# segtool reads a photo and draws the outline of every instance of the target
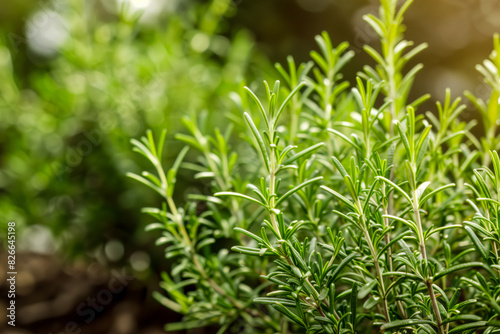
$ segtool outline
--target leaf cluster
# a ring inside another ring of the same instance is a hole
[[[178,248],[183,270],[172,270],[177,276],[165,284],[170,297],[164,305],[175,303],[189,322],[201,315],[206,316],[197,324],[220,323],[222,332],[236,332],[235,325],[243,321],[249,333],[348,333],[377,331],[399,333],[499,333],[500,301],[500,160],[496,150],[491,150],[495,136],[474,137],[470,132],[471,125],[461,121],[459,117],[464,108],[459,98],[452,100],[448,89],[445,100],[436,104],[436,114],[419,112],[418,108],[428,95],[409,103],[408,95],[421,65],[406,67],[425,45],[415,47],[404,39],[403,16],[413,1],[382,0],[379,16],[369,15],[364,18],[381,39],[380,51],[366,46],[376,65],[363,67],[353,88],[342,77],[341,70],[353,56],[345,42],[334,48],[326,32],[316,38],[320,50],[311,52],[311,61],[297,66],[292,58],[288,58],[288,69],[278,64],[277,69],[285,84],[264,82],[262,95],[246,86],[238,100],[244,122],[233,122],[241,136],[202,135],[193,120],[185,120],[190,135],[176,136],[200,152],[198,163],[185,165],[210,179],[211,195],[190,198],[208,203],[202,213],[176,208],[168,192],[180,163],[176,162],[169,173],[174,177],[164,177],[158,153],[151,138],[132,142],[156,169],[160,177],[132,176],[162,194],[169,205],[162,210],[166,241]],[[495,52],[480,70],[495,92],[498,62]],[[251,164],[235,157],[236,151],[229,148],[230,138],[245,145]],[[231,239],[231,253],[225,248],[216,253],[221,235]],[[184,283],[193,285],[194,290],[178,289],[173,293],[167,287],[184,287]],[[498,97],[493,93],[488,103],[498,110]],[[195,313],[201,305],[206,305],[205,313]],[[495,132],[496,126],[490,122],[487,131]],[[189,237],[176,239],[185,230]],[[495,36],[495,49],[500,44]]]

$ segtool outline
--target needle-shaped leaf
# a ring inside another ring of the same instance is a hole
[[[349,175],[346,171],[342,164],[336,157],[332,156],[332,160],[336,167],[339,171],[341,174],[343,178],[348,177]]]
[[[458,333],[469,332],[470,330],[474,330],[479,328],[488,326],[488,321],[479,321],[477,322],[469,323],[457,326],[449,331],[449,334]]]
[[[375,49],[368,45],[365,45],[363,48],[365,52],[366,52],[379,64],[383,66],[386,66],[386,63],[384,59]]]
[[[464,263],[453,266],[440,271],[433,277],[433,280],[436,281],[445,276],[457,271],[472,268],[481,268],[485,269],[490,272],[492,272],[490,268],[488,266],[481,262],[470,262],[468,263]]]
[[[130,173],[130,172],[125,175],[128,177],[134,179],[147,186],[158,193],[163,197],[165,196],[165,191],[150,181],[143,177],[133,173]]]
[[[330,188],[326,186],[322,185],[320,188],[326,191],[331,194],[336,198],[345,204],[352,212],[356,212],[357,210],[354,204],[348,199],[339,193]]]
[[[373,183],[368,192],[365,199],[365,203],[363,206],[363,212],[366,214],[368,212],[370,204],[371,198],[378,184],[378,180],[376,179]]]
[[[196,249],[200,250],[201,249],[206,246],[207,246],[216,242],[217,241],[213,238],[206,238],[208,239],[204,239],[196,244]]]
[[[303,320],[290,310],[282,304],[278,302],[277,302],[273,305],[272,305],[274,308],[291,320],[297,324],[303,327],[307,327],[306,326]]]
[[[244,234],[262,244],[265,245],[267,244],[262,238],[244,229],[239,227],[235,227],[234,230]]]
[[[413,203],[409,195],[397,185],[395,183],[388,179],[384,177],[380,176],[376,176],[376,178],[386,183],[392,187],[396,190],[408,200],[409,204]]]
[[[378,282],[377,280],[373,280],[367,283],[359,290],[358,295],[357,297],[360,299],[364,299],[373,289],[377,284]]]
[[[341,261],[341,262],[333,271],[331,275],[328,280],[328,284],[334,283],[344,268],[356,257],[356,253],[351,253]]]
[[[265,121],[267,129],[269,126],[269,124],[267,114],[265,109],[258,97],[255,94],[250,88],[245,86],[244,88],[257,105],[259,110],[261,114],[262,119]]]
[[[280,157],[278,161],[279,166],[280,165],[282,164],[284,159],[288,153],[292,151],[294,149],[298,147],[294,145],[289,145],[281,152]]]
[[[455,228],[462,228],[462,225],[454,224],[456,225],[448,225],[436,228],[432,228],[427,231],[424,233],[425,239],[427,239],[434,234],[444,230]]]
[[[229,196],[236,197],[251,201],[260,205],[266,208],[267,208],[267,204],[260,201],[252,197],[240,193],[232,192],[218,192],[213,195],[215,196]]]
[[[419,167],[427,151],[428,144],[430,140],[430,136],[428,135],[431,128],[431,126],[427,126],[425,131],[427,131],[427,134],[426,132],[422,142],[419,141],[417,145],[417,158],[416,163]],[[424,136],[424,134],[420,135]]]
[[[453,183],[443,186],[438,188],[432,191],[423,197],[419,200],[419,205],[420,207],[427,202],[427,200],[431,198],[438,193],[444,190],[455,186],[455,184]]]
[[[419,200],[425,191],[428,186],[429,186],[431,182],[430,181],[426,181],[419,185],[415,192],[415,194],[417,198],[417,200]]]
[[[157,160],[156,156],[151,152],[149,148],[148,148],[141,142],[135,139],[131,139],[131,141],[130,141],[134,147],[133,148],[134,151],[139,153],[145,156],[151,163],[155,163]]]
[[[168,171],[167,176],[167,194],[168,196],[172,196],[175,188],[177,172],[185,156],[189,150],[189,146],[185,146],[179,153],[171,169]]]
[[[276,202],[275,206],[277,207],[290,196],[292,195],[304,187],[308,185],[323,179],[322,175],[309,180],[305,181],[302,183],[293,188],[281,196]]]
[[[396,125],[400,135],[400,138],[405,148],[408,160],[413,161],[414,157],[414,153],[411,148],[413,146],[411,146],[409,138],[407,137],[405,132],[401,124],[398,121]]]
[[[383,22],[377,17],[371,14],[370,14],[362,16],[364,17],[362,18],[372,27],[379,37],[383,38],[387,35],[387,30]]]
[[[272,251],[268,250],[266,250],[263,254],[261,248],[248,247],[244,246],[235,246],[231,248],[233,251],[252,256],[257,256],[262,257],[260,256],[266,255],[270,256],[271,255],[275,255]]]
[[[251,184],[247,184],[247,188],[254,192],[260,199],[261,202],[263,203],[267,203],[267,201],[265,197],[262,193],[255,185]]]
[[[476,249],[486,263],[491,265],[492,263],[491,264],[492,261],[482,243],[478,238],[474,232],[469,226],[465,226],[465,229],[473,243],[474,243]]]
[[[285,108],[293,97],[295,95],[306,85],[306,82],[301,82],[301,83],[297,85],[287,97],[281,105],[276,114],[274,117],[273,123],[273,127],[276,128],[279,119]]]
[[[410,326],[421,325],[426,324],[436,326],[434,322],[429,320],[419,319],[406,319],[404,320],[398,320],[383,324],[381,327],[382,330],[387,330]]]
[[[362,151],[361,147],[352,140],[342,133],[336,130],[330,128],[326,130],[333,134],[334,134],[342,139],[348,143],[354,148],[358,151],[360,152]]]
[[[283,165],[288,165],[293,162],[303,157],[313,153],[314,152],[325,145],[324,143],[318,143],[316,144],[311,146],[295,154],[289,158],[285,160],[282,164]]]
[[[352,328],[356,328],[357,305],[358,291],[358,286],[355,282],[352,287],[351,297],[350,312],[351,310],[350,323],[351,321]]]
[[[249,127],[253,134],[255,139],[257,142],[260,154],[265,164],[268,171],[270,171],[270,167],[269,154],[264,143],[264,141],[253,121],[251,117],[248,113],[244,113],[244,117]]]
[[[378,258],[379,258],[384,254],[386,254],[387,249],[400,240],[407,236],[411,233],[410,231],[406,231],[391,239],[391,241],[382,248],[378,253],[377,259]]]
[[[272,297],[274,298],[268,297],[258,297],[253,300],[256,303],[271,305],[273,305],[277,303],[279,303],[285,306],[295,307],[296,305],[295,301],[283,298],[278,298]]]

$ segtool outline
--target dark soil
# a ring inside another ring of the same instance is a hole
[[[16,309],[15,328],[6,324],[10,320],[6,315],[10,300],[8,296],[9,287],[6,254],[0,255],[0,334],[28,334],[32,333],[55,334],[98,334],[102,333],[121,334],[164,334],[164,324],[181,320],[179,316],[162,306],[151,297],[151,292],[158,289],[158,282],[155,278],[134,276],[131,272],[121,268],[111,269],[96,263],[80,263],[64,264],[55,257],[29,253],[17,253],[16,258],[15,305]]]

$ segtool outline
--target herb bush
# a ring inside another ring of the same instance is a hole
[[[203,110],[210,114],[219,109],[231,109],[232,103],[223,98],[245,77],[251,76],[253,71],[248,68],[257,62],[256,71],[266,67],[267,61],[255,52],[251,36],[243,30],[228,30],[225,20],[236,10],[228,1],[223,7],[220,1],[169,1],[167,10],[161,11],[155,19],[144,21],[132,9],[118,8],[114,1],[48,1],[38,8],[40,31],[47,30],[43,23],[54,18],[46,13],[53,13],[64,22],[68,37],[53,54],[41,56],[28,48],[30,40],[39,38],[39,31],[24,36],[8,32],[0,38],[0,137],[0,214],[7,218],[0,223],[6,226],[0,230],[0,235],[7,231],[7,221],[14,220],[22,233],[33,225],[42,226],[53,236],[55,248],[65,257],[103,257],[103,245],[112,238],[137,247],[147,247],[147,238],[138,224],[140,207],[138,199],[154,203],[154,196],[139,187],[126,189],[124,173],[139,164],[128,145],[129,138],[140,135],[148,128],[158,129],[166,127],[171,131],[178,131],[181,113]],[[221,123],[212,116],[212,123]],[[42,239],[37,232],[35,241]]]
[[[166,131],[156,141],[151,131],[140,140],[132,140],[133,148],[151,162],[155,171],[128,175],[157,192],[165,200],[162,207],[142,210],[157,219],[146,229],[162,231],[156,244],[165,246],[165,255],[173,264],[160,285],[167,294],[156,293],[155,297],[168,308],[185,315],[184,322],[167,324],[167,331],[215,325],[220,333],[360,333],[381,332],[404,333],[500,333],[500,258],[500,160],[497,153],[500,85],[500,39],[495,35],[493,53],[478,69],[491,89],[491,96],[486,102],[465,92],[481,115],[486,135],[478,139],[469,131],[474,124],[461,121],[459,116],[466,109],[459,98],[452,100],[448,89],[445,101],[437,103],[436,112],[416,113],[418,108],[429,96],[408,100],[414,78],[422,67],[407,65],[426,45],[415,46],[404,38],[403,16],[413,1],[381,0],[379,16],[367,15],[365,19],[380,38],[380,50],[364,46],[376,65],[363,67],[353,87],[342,78],[342,68],[355,55],[344,42],[334,48],[326,32],[316,38],[320,50],[311,52],[312,61],[298,65],[289,56],[287,66],[276,66],[283,83],[248,88],[233,96],[243,115],[228,114],[229,124],[224,131],[202,132],[203,120],[187,117],[183,120],[188,133],[177,133],[174,138],[187,144],[169,170],[161,164]],[[172,200],[179,168],[186,168],[207,185],[205,193],[190,194],[182,207]],[[191,148],[197,155],[186,155]]]

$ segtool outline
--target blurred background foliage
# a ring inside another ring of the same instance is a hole
[[[137,271],[157,271],[150,263],[149,255],[158,253],[151,241],[155,237],[142,232],[147,218],[140,214],[140,207],[159,200],[149,191],[125,178],[125,171],[141,170],[140,159],[132,153],[129,139],[139,137],[149,128],[156,132],[167,127],[171,138],[174,132],[184,131],[180,121],[183,115],[206,112],[208,116],[207,128],[224,127],[225,114],[239,111],[229,96],[245,82],[278,78],[271,64],[283,61],[291,53],[298,62],[309,60],[309,50],[316,49],[313,36],[325,30],[331,34],[335,45],[347,39],[356,55],[345,71],[351,83],[364,64],[373,62],[362,51],[362,45],[375,43],[376,37],[362,20],[362,14],[377,11],[378,1],[360,0],[209,0],[127,0],[105,1],[62,0],[46,1],[24,0],[0,3],[0,197],[1,234],[5,234],[7,221],[16,221],[19,231],[19,245],[23,250],[55,254],[64,259],[96,259],[103,263],[128,263]],[[416,80],[414,96],[431,93],[433,97],[426,106],[433,111],[434,101],[444,97],[446,87],[451,87],[453,96],[459,96],[466,89],[484,98],[489,92],[474,67],[490,54],[492,33],[500,30],[500,0],[417,0],[407,16],[408,38],[418,44],[426,41],[430,47],[417,59],[426,66]],[[166,159],[173,159],[180,148],[178,143],[170,139],[167,143]],[[202,192],[203,185],[193,183],[181,173],[179,177],[184,189],[196,188]],[[476,117],[471,106],[462,116],[468,122]]]
[[[167,128],[171,134],[179,130],[182,115],[206,110],[215,116],[213,121],[221,123],[223,113],[233,107],[228,95],[246,78],[261,77],[260,72],[268,66],[267,61],[256,52],[251,34],[243,29],[230,30],[225,19],[236,11],[230,2],[217,0],[206,4],[189,1],[147,2],[58,1],[43,3],[10,3],[1,12],[10,20],[3,20],[5,33],[0,50],[0,86],[1,134],[0,215],[15,222],[23,235],[21,241],[28,250],[48,252],[57,249],[66,257],[103,257],[112,261],[122,259],[124,244],[130,253],[149,244],[147,236],[143,236],[138,199],[149,195],[128,181],[123,174],[135,167],[128,140],[143,134],[148,127],[156,130]],[[178,149],[173,143],[167,153],[171,159]],[[11,18],[18,13],[17,21]]]

